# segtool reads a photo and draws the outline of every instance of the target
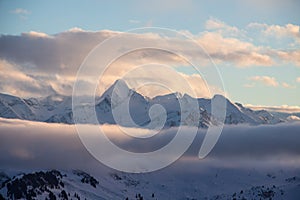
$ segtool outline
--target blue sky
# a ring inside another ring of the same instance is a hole
[[[174,0],[161,1],[157,0],[151,1],[104,1],[96,0],[82,1],[72,0],[60,1],[56,0],[50,1],[34,1],[0,0],[0,35],[19,35],[33,31],[50,35],[64,32],[72,28],[77,27],[86,31],[99,31],[103,30],[122,31],[140,27],[151,26],[175,29],[179,31],[187,31],[200,40],[209,36],[222,36],[221,41],[227,39],[224,44],[235,44],[240,45],[251,44],[247,52],[252,55],[257,53],[261,56],[268,56],[275,62],[272,64],[265,62],[252,61],[226,60],[229,54],[221,58],[217,63],[224,81],[224,86],[231,100],[246,104],[276,106],[286,105],[293,106],[299,106],[300,92],[300,69],[298,56],[300,56],[300,35],[299,31],[300,15],[300,2],[296,0],[269,0],[263,1],[253,0],[237,1],[239,0],[221,1],[214,0],[210,1]],[[2,86],[3,93],[9,88]],[[248,59],[262,58],[253,56]],[[212,49],[212,53],[219,53]],[[23,64],[16,62],[17,66]],[[184,72],[188,74],[188,69]],[[237,49],[235,53],[241,50]],[[12,64],[11,60],[7,60]],[[246,62],[245,66],[242,66]]]
[[[299,15],[300,3],[296,0],[288,0],[283,2],[279,0],[268,0],[264,1],[252,0],[240,1],[236,0],[222,1],[215,0],[207,1],[195,1],[189,0],[185,1],[179,0],[155,1],[140,1],[136,0],[126,1],[118,1],[114,0],[110,1],[94,0],[83,1],[75,0],[69,0],[61,1],[57,0],[49,1],[41,1],[27,0],[23,1],[13,0],[0,0],[1,33],[8,34],[17,34],[34,30],[44,32],[50,34],[61,32],[74,27],[78,27],[89,30],[99,30],[106,29],[122,31],[150,24],[154,26],[165,27],[180,30],[188,30],[193,33],[197,33],[203,31],[205,21],[212,17],[219,19],[233,25],[241,28],[252,22],[283,25],[288,23],[299,24]],[[17,15],[13,13],[16,8],[22,8],[30,13]]]

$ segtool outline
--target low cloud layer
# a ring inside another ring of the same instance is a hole
[[[75,126],[71,125],[53,124],[7,119],[0,119],[0,159],[1,167],[20,168],[54,168],[65,169],[103,167],[103,165],[98,163],[88,152],[82,145],[76,132]],[[212,152],[203,160],[198,160],[197,155],[206,130],[200,130],[194,142],[190,148],[180,160],[192,160],[203,164],[208,164],[219,160],[225,165],[234,162],[245,162],[257,165],[276,160],[280,164],[284,163],[291,166],[299,166],[300,144],[299,123],[291,123],[271,126],[226,126],[218,142]],[[128,150],[136,152],[145,152],[162,147],[172,139],[177,129],[170,129],[164,131],[147,141],[143,139],[130,139],[122,133],[118,127],[112,125],[108,125],[103,127],[110,139],[121,147]],[[137,134],[143,134],[139,129],[133,130]],[[186,134],[189,134],[189,128],[185,128]]]

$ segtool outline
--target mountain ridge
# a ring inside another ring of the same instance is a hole
[[[217,97],[225,98],[227,106],[226,109],[225,124],[248,124],[252,125],[269,124],[277,124],[288,120],[272,114],[265,110],[254,110],[245,107],[239,103],[232,103],[229,99],[217,93],[212,99],[202,98],[194,98],[186,94],[173,93],[164,95],[156,96],[152,98],[145,97],[127,86],[126,82],[122,80],[116,80],[101,96],[96,98],[94,105],[87,105],[95,107],[98,120],[100,124],[116,124],[132,127],[132,121],[138,126],[148,126],[153,119],[149,116],[149,111],[153,105],[161,105],[164,109],[166,119],[161,115],[156,114],[155,119],[159,123],[165,119],[165,127],[169,127],[183,125],[195,125],[199,127],[206,128],[213,124],[217,123],[211,111],[212,100]],[[12,118],[53,123],[60,123],[73,124],[72,96],[54,95],[43,98],[30,98],[24,99],[16,96],[0,93],[0,117],[7,118]],[[191,101],[197,101],[199,108],[191,108],[193,113],[200,113],[200,118],[196,116],[188,116],[197,120],[192,122],[187,122],[187,118],[181,109],[180,103],[184,102],[188,106]],[[118,119],[113,115],[113,111],[120,110],[121,106],[128,106],[130,117],[121,115]],[[88,119],[81,119],[79,122],[84,124],[89,123]]]

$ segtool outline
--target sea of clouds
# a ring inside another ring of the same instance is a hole
[[[234,168],[245,167],[291,167],[297,169],[300,165],[300,123],[284,123],[276,125],[269,125],[253,126],[243,125],[225,126],[221,135],[217,143],[212,151],[206,158],[201,160],[197,157],[199,149],[201,145],[207,129],[199,129],[196,137],[192,144],[185,154],[177,161],[172,165],[185,166],[188,168],[191,163],[197,164],[197,166],[221,166]],[[93,157],[84,146],[81,141],[74,125],[56,124],[9,119],[0,118],[0,168],[9,169],[84,169],[107,168]],[[177,128],[172,128],[164,130],[152,137],[148,138],[133,138],[123,133],[119,127],[115,125],[103,125],[102,128],[109,139],[121,148],[130,151],[139,153],[153,151],[158,149],[169,143],[177,132]],[[145,130],[139,129],[130,129],[131,133],[144,134]],[[87,134],[95,136],[96,133],[91,133],[89,126],[96,126],[94,125],[82,125],[86,126]],[[183,127],[187,135],[192,128],[187,127]]]

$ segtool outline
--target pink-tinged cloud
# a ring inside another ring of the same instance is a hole
[[[275,78],[274,77],[264,76],[252,76],[254,77],[250,77],[249,79],[256,82],[260,82],[267,86],[274,87],[278,87],[279,85],[279,84]]]
[[[91,50],[98,44],[107,39],[122,33],[120,32],[105,30],[99,31],[87,31],[76,27],[67,31],[51,35],[40,32],[31,31],[20,35],[0,35],[0,67],[2,66],[0,89],[4,92],[13,94],[18,93],[18,90],[28,97],[32,91],[34,96],[42,90],[51,94],[57,92],[63,94],[69,95],[77,72],[83,61]],[[300,51],[283,49],[279,50],[264,46],[258,46],[249,40],[242,40],[244,31],[215,19],[211,19],[206,22],[206,27],[211,32],[205,32],[198,35],[192,34],[187,31],[180,31],[194,39],[200,45],[199,48],[192,47],[182,38],[169,38],[166,40],[156,33],[146,33],[132,34],[138,41],[145,40],[150,44],[162,44],[162,49],[169,49],[178,48],[186,57],[195,59],[204,66],[211,63],[204,52],[199,54],[199,49],[201,45],[218,66],[232,65],[236,67],[271,66],[284,64],[290,62],[296,65],[300,66]],[[161,50],[139,49],[115,60],[109,68],[110,76],[106,76],[102,82],[104,88],[107,87],[123,74],[134,66],[137,66],[149,63],[157,63],[174,67],[191,66],[183,58],[173,53]],[[287,88],[288,84],[279,84],[274,80],[264,77],[259,78],[257,76],[255,80],[260,81],[269,86],[276,87],[280,85]],[[191,76],[186,79],[196,84],[198,78]],[[203,87],[198,93],[208,97],[209,95]],[[289,27],[290,32],[297,33],[296,27]],[[90,84],[88,76],[83,82],[88,86]],[[16,77],[10,77],[9,74],[16,74]],[[253,83],[246,85],[253,88]]]
[[[300,37],[300,31],[299,25],[290,24],[282,25],[284,26],[276,25],[272,25],[257,23],[250,23],[248,26],[248,28],[254,28],[261,29],[262,33],[266,35],[267,36],[273,36],[278,38],[287,37],[287,36],[292,37],[296,40],[299,41]]]
[[[23,37],[24,36],[35,38],[51,38],[51,36],[47,34],[42,32],[31,31],[27,33],[22,33]]]
[[[290,50],[282,51],[278,50],[277,52],[276,50],[276,54],[277,54],[279,58],[285,62],[291,62],[295,64],[296,66],[300,66],[300,50]]]
[[[261,47],[257,47],[249,42],[245,42],[235,38],[227,38],[223,37],[221,33],[212,32],[208,32],[201,36],[198,41],[213,59],[219,62],[225,62],[234,63],[237,67],[260,66],[270,66],[275,64],[271,56],[263,52]]]
[[[300,106],[290,106],[288,105],[274,106],[259,105],[245,104],[245,107],[252,108],[250,109],[257,110],[267,110],[272,112],[276,112],[291,113],[300,113]]]
[[[238,37],[245,38],[246,36],[246,35],[245,31],[234,26],[229,25],[222,21],[214,18],[210,18],[210,19],[206,21],[205,26],[206,30],[217,32],[223,35],[224,36]]]
[[[294,86],[289,84],[285,82],[283,82],[281,83],[282,87],[287,88],[291,88],[289,89],[294,88],[296,88]]]

